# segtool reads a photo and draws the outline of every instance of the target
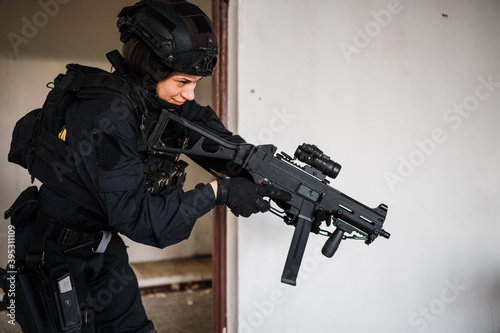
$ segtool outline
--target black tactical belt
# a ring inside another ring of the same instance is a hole
[[[28,264],[37,266],[43,262],[44,252],[46,239],[50,239],[63,246],[71,246],[62,252],[67,253],[83,247],[91,247],[93,252],[98,253],[104,253],[113,235],[113,231],[107,231],[103,230],[96,232],[91,232],[79,231],[69,228],[43,213],[38,210],[31,242],[27,257]]]
[[[104,253],[112,237],[113,233],[109,231],[102,230],[98,232],[89,232],[79,231],[69,228],[62,224],[51,220],[47,225],[44,231],[44,235],[48,238],[63,246],[70,246],[71,248],[64,250],[64,254],[82,247],[92,247],[92,251],[96,253]]]

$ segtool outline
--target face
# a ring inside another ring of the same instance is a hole
[[[166,79],[165,79],[157,83],[156,92],[157,96],[166,101],[170,103],[178,105],[182,105],[186,100],[193,100],[195,96],[194,92],[197,82],[203,77],[176,72]]]

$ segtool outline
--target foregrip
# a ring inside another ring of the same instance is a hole
[[[332,234],[326,242],[322,249],[322,254],[329,258],[330,258],[334,255],[338,248],[343,238],[344,232],[341,228],[337,228]]]

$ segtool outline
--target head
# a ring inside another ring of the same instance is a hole
[[[197,6],[182,0],[143,0],[132,6],[126,7],[120,12],[117,25],[120,31],[120,38],[123,43],[123,55],[125,60],[132,69],[142,80],[147,90],[168,101],[166,97],[174,97],[166,94],[176,93],[174,101],[188,100],[195,92],[189,93],[187,88],[193,88],[202,77],[212,75],[217,61],[218,51],[216,36],[211,21]]]

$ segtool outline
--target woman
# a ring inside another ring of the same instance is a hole
[[[79,195],[58,186],[56,182],[46,182],[40,189],[37,221],[25,225],[16,238],[17,257],[26,260],[33,271],[31,277],[48,276],[58,296],[67,298],[51,317],[61,332],[156,332],[143,307],[135,275],[129,265],[125,246],[118,233],[125,235],[134,241],[162,248],[188,238],[197,219],[218,205],[227,205],[235,215],[247,216],[270,208],[263,199],[266,187],[254,184],[243,177],[212,181],[187,192],[182,191],[185,164],[174,154],[160,154],[153,149],[149,140],[157,124],[161,111],[166,109],[232,142],[245,142],[225,129],[211,108],[201,106],[195,102],[195,88],[200,79],[213,74],[217,58],[217,43],[211,22],[199,8],[185,1],[143,1],[122,10],[118,21],[123,47],[123,58],[116,50],[107,55],[117,71],[113,73],[103,73],[96,69],[73,65],[63,79],[56,81],[56,87],[78,85],[54,103],[46,102],[44,113],[50,113],[57,104],[64,110],[64,121],[59,136],[71,149],[75,172],[86,190]],[[161,138],[165,144],[185,147],[197,135],[177,126],[168,126]],[[220,160],[192,157],[200,165],[224,173],[225,163]],[[23,328],[35,330],[32,317],[18,318]],[[274,190],[274,198],[286,200],[287,194]],[[78,307],[71,303],[71,292],[76,292]],[[78,200],[89,195],[91,204]],[[85,88],[92,86],[91,93],[85,94]],[[69,314],[64,313],[65,305],[70,309]],[[103,80],[90,79],[94,74]],[[61,290],[66,281],[72,282]]]

